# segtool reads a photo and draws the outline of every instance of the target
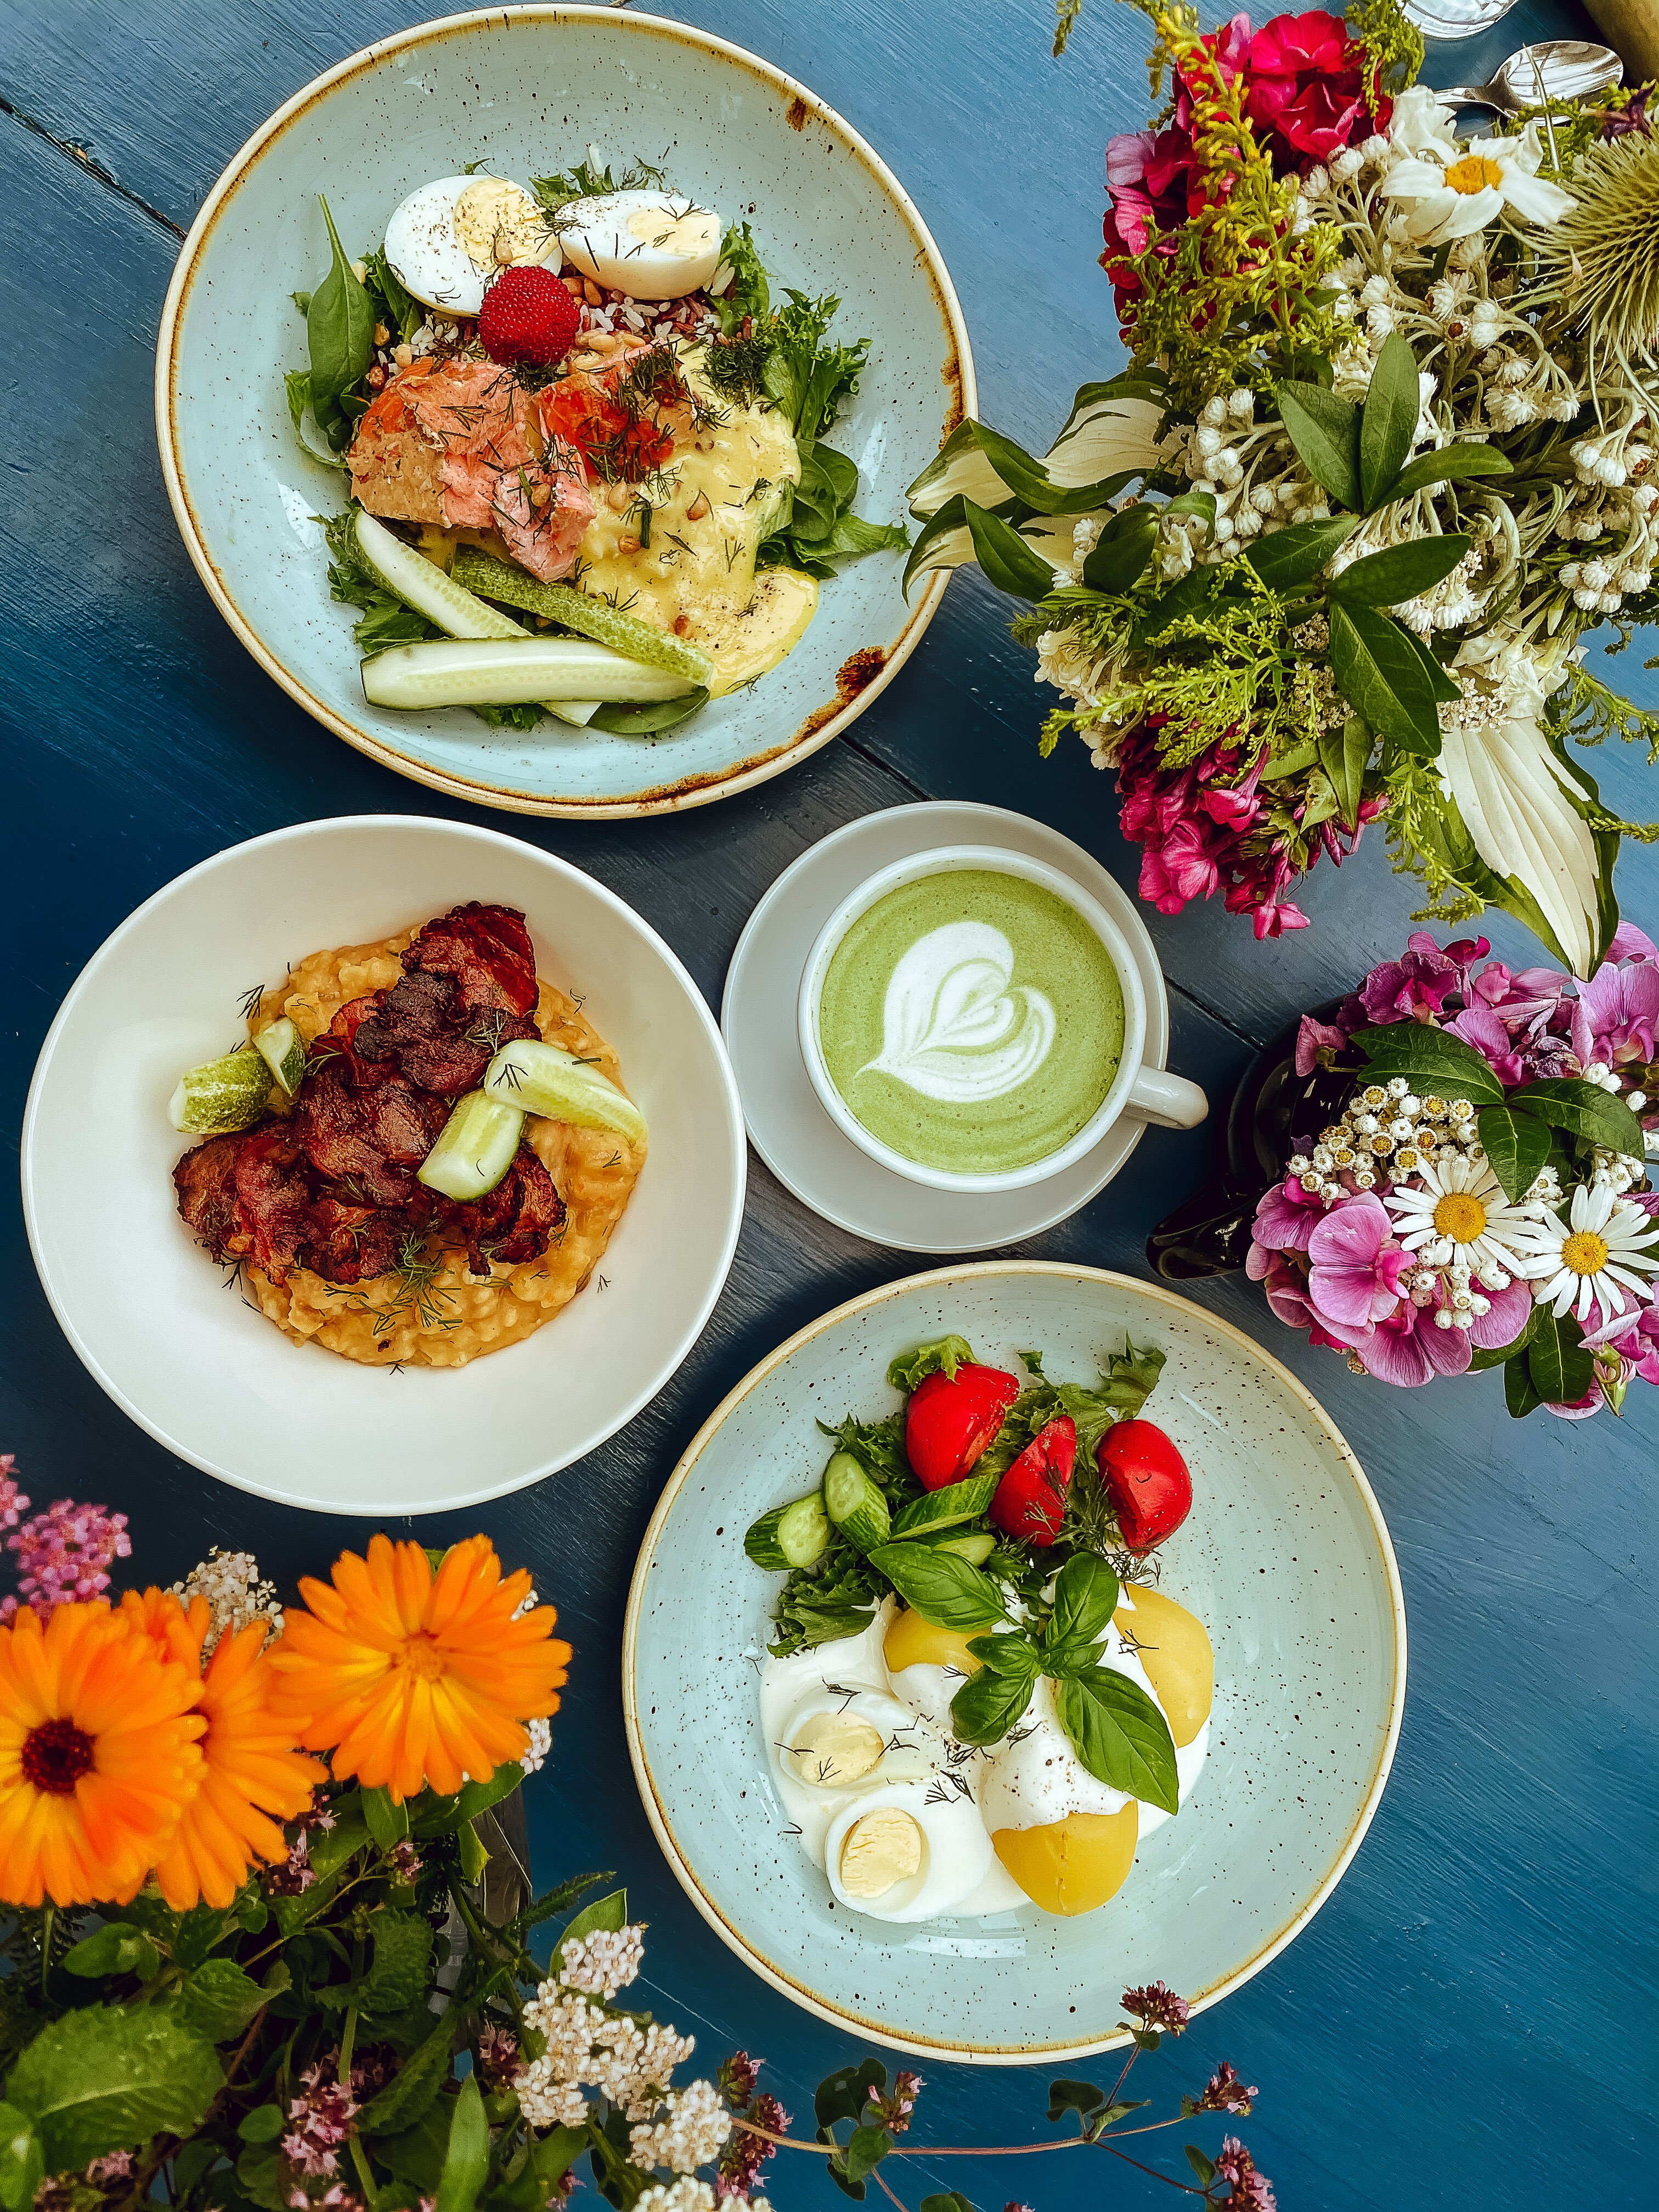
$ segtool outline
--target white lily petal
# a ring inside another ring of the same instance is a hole
[[[1134,397],[1115,397],[1094,403],[1076,412],[1044,459],[1050,482],[1065,489],[1092,483],[1125,471],[1153,468],[1165,450],[1154,434],[1165,410],[1157,402]]]
[[[1594,953],[1599,880],[1595,850],[1587,826],[1568,800],[1554,757],[1535,721],[1510,721],[1499,732],[1456,728],[1446,732],[1440,757],[1442,769],[1480,858],[1497,874],[1516,878],[1538,902],[1576,974],[1583,972]]]
[[[1536,721],[1513,719],[1495,734],[1499,763],[1506,761],[1516,799],[1544,848],[1565,910],[1572,913],[1572,936],[1563,936],[1564,949],[1570,952],[1574,974],[1586,973],[1597,945],[1600,873],[1596,849],[1589,828],[1571,802],[1570,782]]]

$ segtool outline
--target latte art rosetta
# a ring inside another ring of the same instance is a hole
[[[961,920],[936,927],[911,945],[896,964],[885,992],[882,1051],[859,1071],[884,1073],[930,1099],[961,1105],[1002,1097],[1033,1076],[1047,1060],[1054,1042],[1057,1019],[1049,997],[1033,986],[1013,986],[1014,950],[1003,933],[984,923]]]

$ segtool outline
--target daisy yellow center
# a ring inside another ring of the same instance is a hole
[[[1609,1247],[1605,1238],[1593,1231],[1578,1231],[1569,1236],[1563,1243],[1561,1253],[1562,1262],[1566,1268],[1581,1276],[1592,1276],[1602,1268],[1609,1257]]]
[[[1449,1192],[1439,1198],[1431,1218],[1436,1232],[1460,1244],[1470,1243],[1485,1231],[1488,1219],[1486,1207],[1479,1199],[1468,1192]]]
[[[435,1681],[447,1672],[447,1660],[435,1640],[423,1632],[407,1638],[398,1654],[397,1663],[400,1670],[420,1680]]]
[[[1456,192],[1465,195],[1475,195],[1490,187],[1502,186],[1503,172],[1499,165],[1484,157],[1470,155],[1445,168],[1445,183]]]
[[[70,1721],[60,1718],[48,1721],[31,1731],[23,1742],[20,1761],[26,1778],[40,1791],[62,1796],[72,1794],[79,1779],[94,1767],[94,1755],[93,1741]]]

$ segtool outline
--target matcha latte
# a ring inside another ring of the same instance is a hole
[[[817,1036],[823,1064],[847,1109],[873,1138],[901,1156],[937,1171],[995,1176],[1034,1165],[1060,1150],[1099,1110],[1118,1072],[1126,1029],[1122,988],[1111,956],[1082,915],[1044,885],[988,868],[934,872],[888,891],[851,923],[828,963],[818,997]]]

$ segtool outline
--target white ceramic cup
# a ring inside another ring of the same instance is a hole
[[[974,1192],[1011,1189],[1039,1182],[1066,1169],[1086,1154],[1125,1112],[1170,1127],[1192,1128],[1205,1119],[1209,1105],[1204,1091],[1187,1079],[1145,1064],[1146,1003],[1138,965],[1119,927],[1101,905],[1062,872],[1036,859],[999,848],[957,845],[939,848],[908,857],[866,878],[836,908],[821,929],[806,961],[798,995],[798,1031],[804,1065],[818,1099],[838,1128],[872,1159],[911,1181],[944,1190]],[[1124,1005],[1124,1036],[1120,1063],[1111,1086],[1094,1115],[1065,1144],[1038,1161],[997,1174],[973,1175],[939,1169],[908,1158],[878,1139],[853,1114],[830,1077],[819,1036],[819,1000],[830,964],[848,931],[860,916],[890,891],[924,877],[971,869],[1016,877],[1048,890],[1078,913],[1107,951],[1118,978]]]

